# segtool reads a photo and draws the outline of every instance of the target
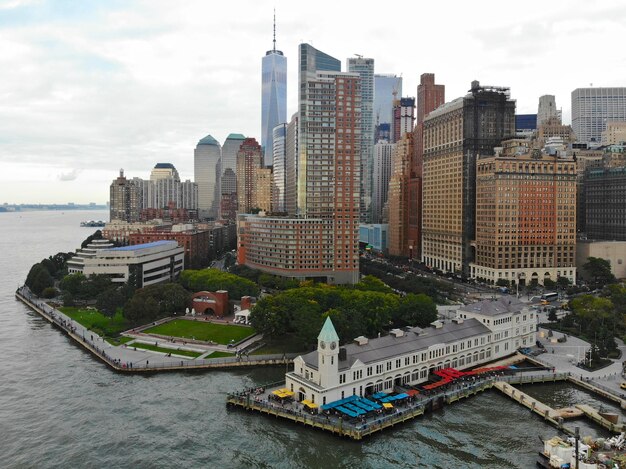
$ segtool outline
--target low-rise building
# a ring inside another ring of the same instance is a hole
[[[318,337],[317,351],[296,357],[293,371],[286,374],[286,385],[300,401],[307,399],[320,406],[351,395],[365,396],[380,391],[390,391],[396,386],[414,385],[426,382],[433,371],[449,367],[461,370],[475,367],[512,354],[520,347],[529,346],[535,344],[537,319],[534,311],[514,297],[505,296],[496,301],[486,300],[460,308],[456,318],[449,322],[436,321],[430,327],[422,329],[417,327],[392,330],[388,336],[371,339],[359,337],[352,343],[340,347],[339,338],[330,318],[327,319]]]
[[[106,249],[96,252],[94,257],[85,259],[83,272],[86,276],[95,275],[107,275],[115,283],[125,283],[129,280],[131,273],[135,275],[136,286],[140,288],[154,284],[174,281],[184,268],[184,249],[175,241],[164,240],[145,244]]]
[[[84,269],[85,259],[94,257],[98,251],[115,247],[113,243],[107,239],[94,239],[85,248],[77,249],[75,255],[67,261],[68,272],[69,274],[78,273],[82,273]]]

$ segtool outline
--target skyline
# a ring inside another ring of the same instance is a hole
[[[274,6],[276,10],[276,46],[288,59],[287,120],[296,110],[298,44],[305,42],[341,60],[345,72],[347,59],[358,54],[375,60],[375,73],[403,75],[403,95],[414,97],[421,73],[436,73],[438,83],[446,85],[446,101],[465,95],[473,79],[483,84],[509,87],[519,113],[536,113],[540,95],[553,94],[567,124],[571,121],[570,93],[576,88],[626,86],[626,59],[612,53],[625,31],[626,7],[615,1],[600,5],[563,1],[546,4],[531,0],[513,15],[494,2],[418,5],[407,2],[387,3],[388,17],[378,8],[356,10],[350,5],[319,2],[319,7],[304,15],[298,7],[282,0],[261,5],[245,1],[218,7],[198,1],[188,2],[173,10],[168,2],[74,2],[35,0],[0,0],[0,37],[5,45],[0,51],[3,85],[0,92],[0,160],[5,168],[0,179],[0,203],[104,203],[108,198],[109,185],[123,167],[126,176],[147,178],[155,163],[174,163],[183,180],[193,178],[193,153],[197,142],[209,133],[222,144],[229,133],[240,133],[261,140],[261,59],[272,46]],[[415,20],[406,25],[396,19],[402,11]]]

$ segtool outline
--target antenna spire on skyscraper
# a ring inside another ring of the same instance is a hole
[[[275,53],[276,49],[276,20],[275,9],[274,7],[273,26],[273,50]]]

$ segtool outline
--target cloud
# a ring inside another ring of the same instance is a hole
[[[72,170],[66,173],[62,173],[57,176],[58,181],[72,181],[76,180],[81,171],[76,169],[72,169]]]

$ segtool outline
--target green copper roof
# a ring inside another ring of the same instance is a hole
[[[240,134],[232,133],[228,135],[227,140],[245,140],[246,137],[242,134]]]
[[[207,135],[207,136],[201,139],[198,143],[198,145],[219,145],[219,142],[212,137],[211,135]]]
[[[334,341],[338,342],[339,340],[338,336],[331,320],[328,316],[318,336],[318,341],[323,341],[327,343]]]

